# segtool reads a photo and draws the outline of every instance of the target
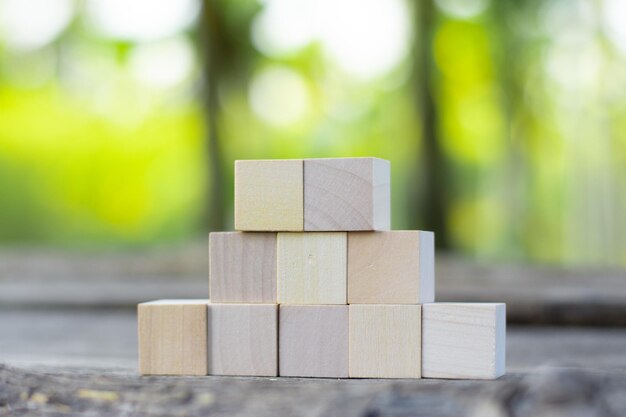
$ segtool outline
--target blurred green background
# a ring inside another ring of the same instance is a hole
[[[376,156],[392,160],[393,227],[436,230],[439,247],[479,259],[626,266],[626,3],[621,0],[269,0],[83,0],[0,0],[0,243],[5,246],[45,246],[69,248],[137,247],[203,238],[208,230],[232,230],[232,171],[234,159],[351,156]]]

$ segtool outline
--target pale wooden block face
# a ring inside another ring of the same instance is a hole
[[[309,232],[305,233],[278,233],[278,301],[282,304],[346,304],[347,248],[347,234],[343,232]]]
[[[374,158],[332,158],[330,159],[312,159],[304,161],[304,231],[310,231],[388,230],[390,226],[390,161]]]
[[[349,305],[349,322],[350,346],[349,369],[350,377],[361,378],[421,378],[421,305],[371,305]]]
[[[207,375],[207,310],[208,300],[161,300],[155,302],[138,304],[139,359],[140,371],[141,375]]]
[[[303,204],[304,195],[303,180],[303,160],[241,160],[235,162],[235,229],[242,231],[303,231]]]
[[[420,304],[434,301],[434,236],[433,232],[413,231],[383,231],[379,232],[348,232],[348,303],[353,304]]]
[[[478,379],[495,379],[505,373],[506,325],[505,304],[475,303],[436,303],[423,305],[422,335],[423,339],[422,352],[422,375],[426,378]]]
[[[208,321],[209,348],[208,353],[208,375],[270,376],[277,376],[278,368],[278,306],[274,304],[212,304],[209,306]]]
[[[281,305],[279,316],[279,375],[284,376],[315,377],[341,378],[348,377],[348,306],[329,305],[319,306],[289,306]]]
[[[276,233],[217,232],[210,234],[209,252],[210,262],[210,270],[209,275],[211,300],[216,303],[275,303],[277,290],[276,249]]]

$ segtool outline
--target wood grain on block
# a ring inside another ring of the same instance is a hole
[[[279,375],[284,376],[315,377],[343,378],[348,376],[348,306],[329,305],[319,306],[307,305],[297,306],[281,305],[279,316]]]
[[[277,243],[278,259],[278,301],[282,304],[346,304],[347,246],[347,232],[307,232],[305,233],[278,233]]]
[[[349,371],[350,377],[364,378],[421,378],[421,305],[360,304],[349,305]]]
[[[329,159],[308,159],[304,161],[304,231],[390,230],[390,163],[386,160],[375,158],[331,158]]]
[[[277,376],[278,368],[278,306],[274,304],[210,304],[208,315],[208,375],[270,376]]]
[[[303,231],[303,204],[303,160],[240,160],[235,162],[235,229],[242,231]]]
[[[277,290],[276,251],[276,233],[215,232],[210,234],[209,245],[209,265],[210,299],[216,303],[275,303]]]
[[[506,312],[504,304],[494,303],[434,303],[423,305],[422,314],[423,318],[422,325],[422,375],[426,378],[478,379],[495,379],[505,373],[506,326]]]
[[[159,300],[138,305],[139,368],[142,375],[207,375],[207,310],[208,300]]]
[[[378,232],[348,232],[348,304],[417,304],[434,302],[435,284],[434,261],[434,233],[422,231],[382,231]]]

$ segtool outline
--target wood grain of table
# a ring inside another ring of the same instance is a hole
[[[195,298],[208,291],[205,245],[200,244],[183,248],[164,248],[156,251],[100,254],[53,253],[39,250],[0,252],[0,416],[258,416],[360,416],[364,417],[393,416],[626,416],[626,327],[626,272],[618,270],[501,264],[483,264],[455,257],[437,256],[437,301],[506,301],[509,325],[507,332],[507,375],[495,381],[475,381],[282,378],[209,377],[140,377],[137,371],[136,303],[161,298]]]

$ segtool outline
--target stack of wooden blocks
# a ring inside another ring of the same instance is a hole
[[[140,372],[146,375],[210,375],[384,378],[427,378],[494,379],[505,373],[505,305],[493,303],[435,303],[434,238],[432,231],[390,231],[390,163],[376,158],[334,158],[297,160],[244,160],[235,162],[235,232],[211,233],[209,238],[210,276],[210,300],[162,300],[138,305]]]

